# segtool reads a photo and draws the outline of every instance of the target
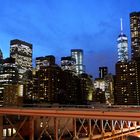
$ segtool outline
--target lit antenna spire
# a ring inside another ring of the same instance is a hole
[[[123,29],[122,18],[120,18],[121,26],[121,34],[123,34]]]

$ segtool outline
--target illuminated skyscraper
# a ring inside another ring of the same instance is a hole
[[[116,72],[115,83],[115,87],[114,85],[115,89],[115,93],[114,97],[115,101],[115,104],[123,105],[127,104],[126,105],[130,103],[128,100],[128,99],[130,95],[128,97],[128,76],[129,78],[128,71],[129,71],[128,68],[129,63],[127,62],[117,62],[116,65]]]
[[[10,43],[10,47],[11,45],[10,50],[10,57],[15,58],[15,64],[20,68],[24,70],[31,69],[32,67],[32,44],[16,39],[15,40],[11,40]]]
[[[72,59],[73,57],[76,61],[75,68],[76,68],[76,72],[77,74],[81,74],[84,73],[84,69],[83,60],[83,50],[79,49],[72,49],[71,52]]]
[[[41,66],[48,66],[55,65],[55,57],[52,55],[47,55],[49,56],[41,57],[37,57],[36,60],[36,68],[39,69],[40,69]]]
[[[117,62],[116,65],[116,70],[115,95],[115,104],[119,104],[124,105],[124,104],[129,105],[140,105],[140,12],[134,12],[130,14],[130,21],[131,39],[131,55],[132,59],[129,61],[124,61],[126,62],[121,61]]]
[[[131,37],[131,47],[132,51],[131,52],[132,58],[133,60],[137,60],[139,58],[140,60],[140,12],[133,12],[131,13],[130,14],[130,23]]]
[[[3,97],[5,86],[16,84],[18,84],[19,77],[18,72],[17,66],[15,64],[15,59],[13,58],[6,58],[0,66],[0,102],[3,102]]]
[[[118,37],[117,41],[118,45],[117,44],[118,48],[118,61],[123,62],[129,61],[128,60],[128,40],[126,36],[123,32],[122,19],[121,20],[121,33]]]
[[[62,70],[69,70],[73,72],[75,72],[75,64],[76,60],[70,56],[66,56],[68,57],[61,57],[61,66]]]
[[[61,73],[61,69],[60,67],[56,65],[51,65],[53,66],[49,65],[51,66],[44,66],[40,67],[40,69],[36,71],[36,73],[33,79],[33,91],[32,96],[36,95],[35,99],[36,98],[39,98],[35,100],[37,100],[41,103],[56,103],[57,98],[57,94],[58,94],[60,89],[60,85],[61,79],[60,81],[61,76],[60,78]],[[34,98],[33,96],[32,98]]]

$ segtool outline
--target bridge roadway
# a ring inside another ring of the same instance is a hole
[[[25,108],[26,107],[0,107],[0,114],[5,115],[16,115],[33,116],[46,116],[51,117],[51,116],[55,117],[59,117],[82,118],[95,119],[112,120],[122,120],[135,121],[139,121],[140,119],[140,107],[130,107],[112,108],[97,108],[99,109],[93,108],[64,108],[55,107],[49,108],[38,108],[32,107],[34,108],[29,107]]]
[[[83,126],[87,119],[88,121],[88,126],[89,124],[88,131],[88,138],[89,140],[94,139],[95,137],[99,135],[94,134],[95,127],[97,129],[102,132],[99,134],[100,138],[105,139],[109,137],[111,138],[109,139],[115,138],[119,136],[127,135],[131,133],[139,131],[140,127],[140,125],[136,123],[140,121],[140,107],[125,107],[97,108],[87,108],[67,107],[16,107],[11,107],[7,106],[9,107],[0,107],[0,116],[7,115],[19,115],[24,116],[30,117],[30,123],[29,121],[30,130],[29,134],[30,138],[30,140],[34,140],[35,129],[34,128],[34,117],[42,117],[40,116],[46,117],[53,118],[54,124],[54,139],[56,140],[60,140],[63,135],[65,130],[68,130],[69,134],[71,132],[67,129],[67,125],[62,131],[62,133],[59,137],[58,126],[58,119],[56,118],[69,118],[73,120],[73,136],[74,140],[79,140],[80,134],[80,133],[82,129],[86,131],[87,126]],[[24,121],[23,124],[22,122],[19,128],[16,128],[15,126],[16,131],[17,129],[16,134],[14,134],[12,138],[15,139],[15,136],[20,136],[22,140],[22,136],[19,132],[19,131],[23,125]],[[48,122],[40,134],[38,139],[41,140],[42,135],[45,131],[48,135],[49,133],[46,129],[49,122],[48,120]],[[77,132],[75,120],[78,119],[81,124],[78,131]],[[14,129],[14,126],[11,121],[7,118],[8,122],[12,125]],[[98,126],[97,120],[98,122],[100,119],[100,126]],[[92,124],[91,122],[93,119],[94,123]],[[110,129],[110,132],[108,132],[108,129]],[[109,136],[105,135],[109,133]],[[2,137],[2,134],[0,134],[0,137]],[[26,117],[25,117],[25,121],[26,121]],[[68,122],[67,120],[66,125]]]

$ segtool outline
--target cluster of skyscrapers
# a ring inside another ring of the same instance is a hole
[[[41,103],[46,104],[46,103],[75,104],[82,104],[87,102],[92,101],[93,95],[93,86],[92,77],[84,72],[83,57],[83,50],[79,49],[71,49],[71,55],[66,57],[61,57],[61,66],[58,66],[55,62],[55,56],[51,55],[41,57],[37,57],[35,61],[36,67],[32,69],[32,44],[16,39],[10,41],[10,57],[5,59],[3,57],[2,51],[0,51],[0,100],[5,104],[20,105],[18,104]]]
[[[10,57],[3,60],[3,55],[0,49],[0,101],[6,104],[10,104],[17,105],[23,103],[40,103],[47,104],[45,103],[74,104],[85,104],[97,102],[102,103],[120,104],[131,105],[140,105],[140,12],[134,12],[130,14],[131,45],[131,59],[128,58],[128,37],[123,33],[122,18],[121,21],[121,30],[120,34],[117,39],[118,51],[118,61],[115,67],[116,71],[115,75],[108,74],[108,68],[105,66],[99,68],[99,78],[97,78],[93,81],[92,77],[89,74],[85,73],[85,67],[83,63],[83,50],[79,49],[72,49],[70,56],[61,57],[61,66],[58,66],[55,61],[55,57],[52,55],[37,57],[35,61],[36,65],[34,69],[32,66],[32,44],[16,39],[10,41]]]
[[[118,56],[118,60],[115,66],[115,75],[111,78],[110,76],[110,88],[112,85],[112,90],[110,95],[111,101],[113,104],[124,105],[140,105],[140,12],[133,12],[131,13],[130,14],[130,23],[131,51],[131,57],[129,60],[128,53],[128,40],[127,36],[126,36],[123,31],[122,20],[121,18],[121,31],[117,39]],[[102,102],[106,101],[104,99],[109,97],[108,91],[106,85],[106,79],[107,79],[105,75],[107,75],[107,67],[102,68],[102,72],[105,74],[101,74],[98,76],[100,77],[95,79],[95,95],[96,101]],[[99,68],[100,73],[101,73],[101,69]]]
[[[118,38],[118,61],[116,64],[116,72],[114,98],[115,96],[115,103],[118,104],[126,104],[134,105],[132,104],[139,105],[140,103],[140,12],[134,12],[130,14],[130,22],[131,40],[131,58],[129,61],[128,56],[128,47],[127,38],[125,34],[124,35],[122,30],[121,29],[121,33]]]

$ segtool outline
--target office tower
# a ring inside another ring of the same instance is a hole
[[[61,71],[62,71],[60,67],[56,65],[51,65],[53,66],[44,66],[40,67],[40,69],[36,71],[36,72],[33,78],[33,96],[35,95],[39,96],[34,98],[38,98],[37,100],[41,103],[56,103],[57,99],[57,94],[58,94],[60,89],[60,85]]]
[[[106,103],[105,94],[105,80],[101,78],[96,78],[94,81],[95,92],[94,99],[95,102]]]
[[[39,70],[42,65],[43,67],[44,63],[44,57],[36,57],[35,63],[36,65],[36,69]]]
[[[24,70],[31,69],[32,67],[32,44],[28,43],[27,42],[16,39],[12,40],[10,42],[10,57],[15,58],[15,64],[20,68]]]
[[[128,40],[126,36],[123,32],[122,19],[121,20],[121,32],[117,39],[118,46],[117,44],[118,48],[118,61],[123,62],[129,61],[128,60]]]
[[[108,105],[113,104],[114,104],[114,76],[111,74],[109,74],[104,77],[105,83],[105,94],[106,102]]]
[[[131,39],[131,55],[132,59],[129,63],[129,67],[128,80],[128,91],[130,99],[128,100],[131,104],[135,104],[139,105],[140,103],[140,12],[133,12],[131,13],[130,14],[130,23]]]
[[[140,105],[140,12],[132,12],[134,13],[130,13],[130,21],[131,39],[131,58],[133,59],[128,62],[118,62],[116,65],[116,73],[115,92],[115,103],[125,105],[123,104],[130,105]]]
[[[5,85],[4,93],[3,102],[4,100],[4,105],[10,105],[11,107],[11,105],[15,106],[22,105],[23,101],[23,85],[15,84],[10,84],[6,86]]]
[[[3,54],[0,48],[0,60],[3,59]]]
[[[4,58],[4,63],[3,64],[0,68],[0,82],[1,84],[5,84],[5,85],[10,83],[13,84],[11,83],[15,84],[18,83],[18,77],[19,79],[18,74],[18,70],[16,65],[15,64],[15,59],[13,58],[6,58],[5,60]]]
[[[59,92],[59,97],[58,95],[60,103],[65,104],[80,104],[82,103],[81,92],[80,84],[80,80],[79,76],[71,72],[72,71],[64,70],[66,71],[62,71],[61,80],[61,88]]]
[[[70,104],[80,104],[82,103],[81,92],[80,80],[79,76],[75,75],[75,74],[68,70],[64,70],[64,72],[59,66],[55,65],[50,65],[52,66],[41,66],[39,70],[35,69],[33,72],[32,79],[30,83],[27,83],[25,90],[25,95],[26,97],[25,102],[28,103],[51,103]]]
[[[108,73],[108,68],[106,67],[99,67],[99,78],[104,78]]]
[[[131,61],[123,63],[119,63],[118,61],[116,68],[116,76],[115,93],[115,103],[121,105],[140,105],[140,62],[139,62],[132,60]]]
[[[32,90],[33,88],[33,80],[34,74],[33,74],[35,69],[31,69],[33,70],[27,70],[23,75],[23,91],[24,101],[23,99],[24,104],[29,104],[36,103],[36,97],[32,91],[34,90]]]
[[[118,55],[118,61],[115,66],[116,74],[115,80],[114,97],[115,100],[114,101],[115,104],[129,104],[128,101],[128,96],[127,98],[128,92],[128,70],[129,72],[128,68],[129,66],[128,59],[128,41],[126,36],[123,32],[122,19],[121,20],[121,32],[117,39]]]
[[[114,93],[114,87],[113,89],[114,85],[114,79],[112,75],[113,74],[108,74],[107,70],[106,72],[107,69],[106,68],[108,67],[104,67],[106,69],[103,69],[103,67],[101,67],[102,69],[100,70],[104,70],[105,70],[105,74],[106,73],[103,77],[101,76],[100,78],[96,78],[94,81],[95,93],[95,97],[94,101],[109,104],[113,104],[114,102],[114,98],[113,93],[114,95],[113,91]]]
[[[130,60],[132,61],[126,62],[117,62],[116,65],[116,72],[115,89],[115,104],[124,105],[139,105],[140,103],[140,61]]]
[[[17,66],[15,64],[15,59],[13,58],[8,58],[4,59],[3,63],[0,67],[0,100],[2,103],[3,99],[4,87],[8,85],[17,84],[19,79],[19,76]]]
[[[117,62],[116,65],[116,73],[115,88],[115,93],[114,97],[115,101],[115,104],[124,105],[122,104],[126,105],[129,104],[128,99],[128,67],[129,63],[127,62]]]
[[[75,66],[76,62],[76,60],[70,56],[66,56],[68,57],[61,57],[61,66],[62,70],[70,70],[72,72],[76,72]]]
[[[83,60],[83,50],[79,49],[72,49],[71,52],[72,59],[73,57],[76,61],[75,67],[76,71],[77,74],[81,74],[84,73],[84,69]]]
[[[55,57],[52,55],[47,55],[49,56],[41,57],[37,57],[36,60],[36,68],[39,69],[40,69],[41,66],[48,66],[55,65]]]
[[[84,73],[80,75],[79,74],[80,79],[81,93],[81,97],[83,105],[84,104],[90,104],[88,103],[93,102],[94,87],[93,81],[91,76],[85,73]]]
[[[130,13],[130,24],[131,38],[131,55],[133,56],[131,56],[133,60],[137,60],[138,58],[140,61],[140,12],[134,12]]]
[[[128,92],[127,90],[128,94],[128,100],[129,104],[140,105],[140,61],[131,60],[130,62],[129,60],[128,75]]]

